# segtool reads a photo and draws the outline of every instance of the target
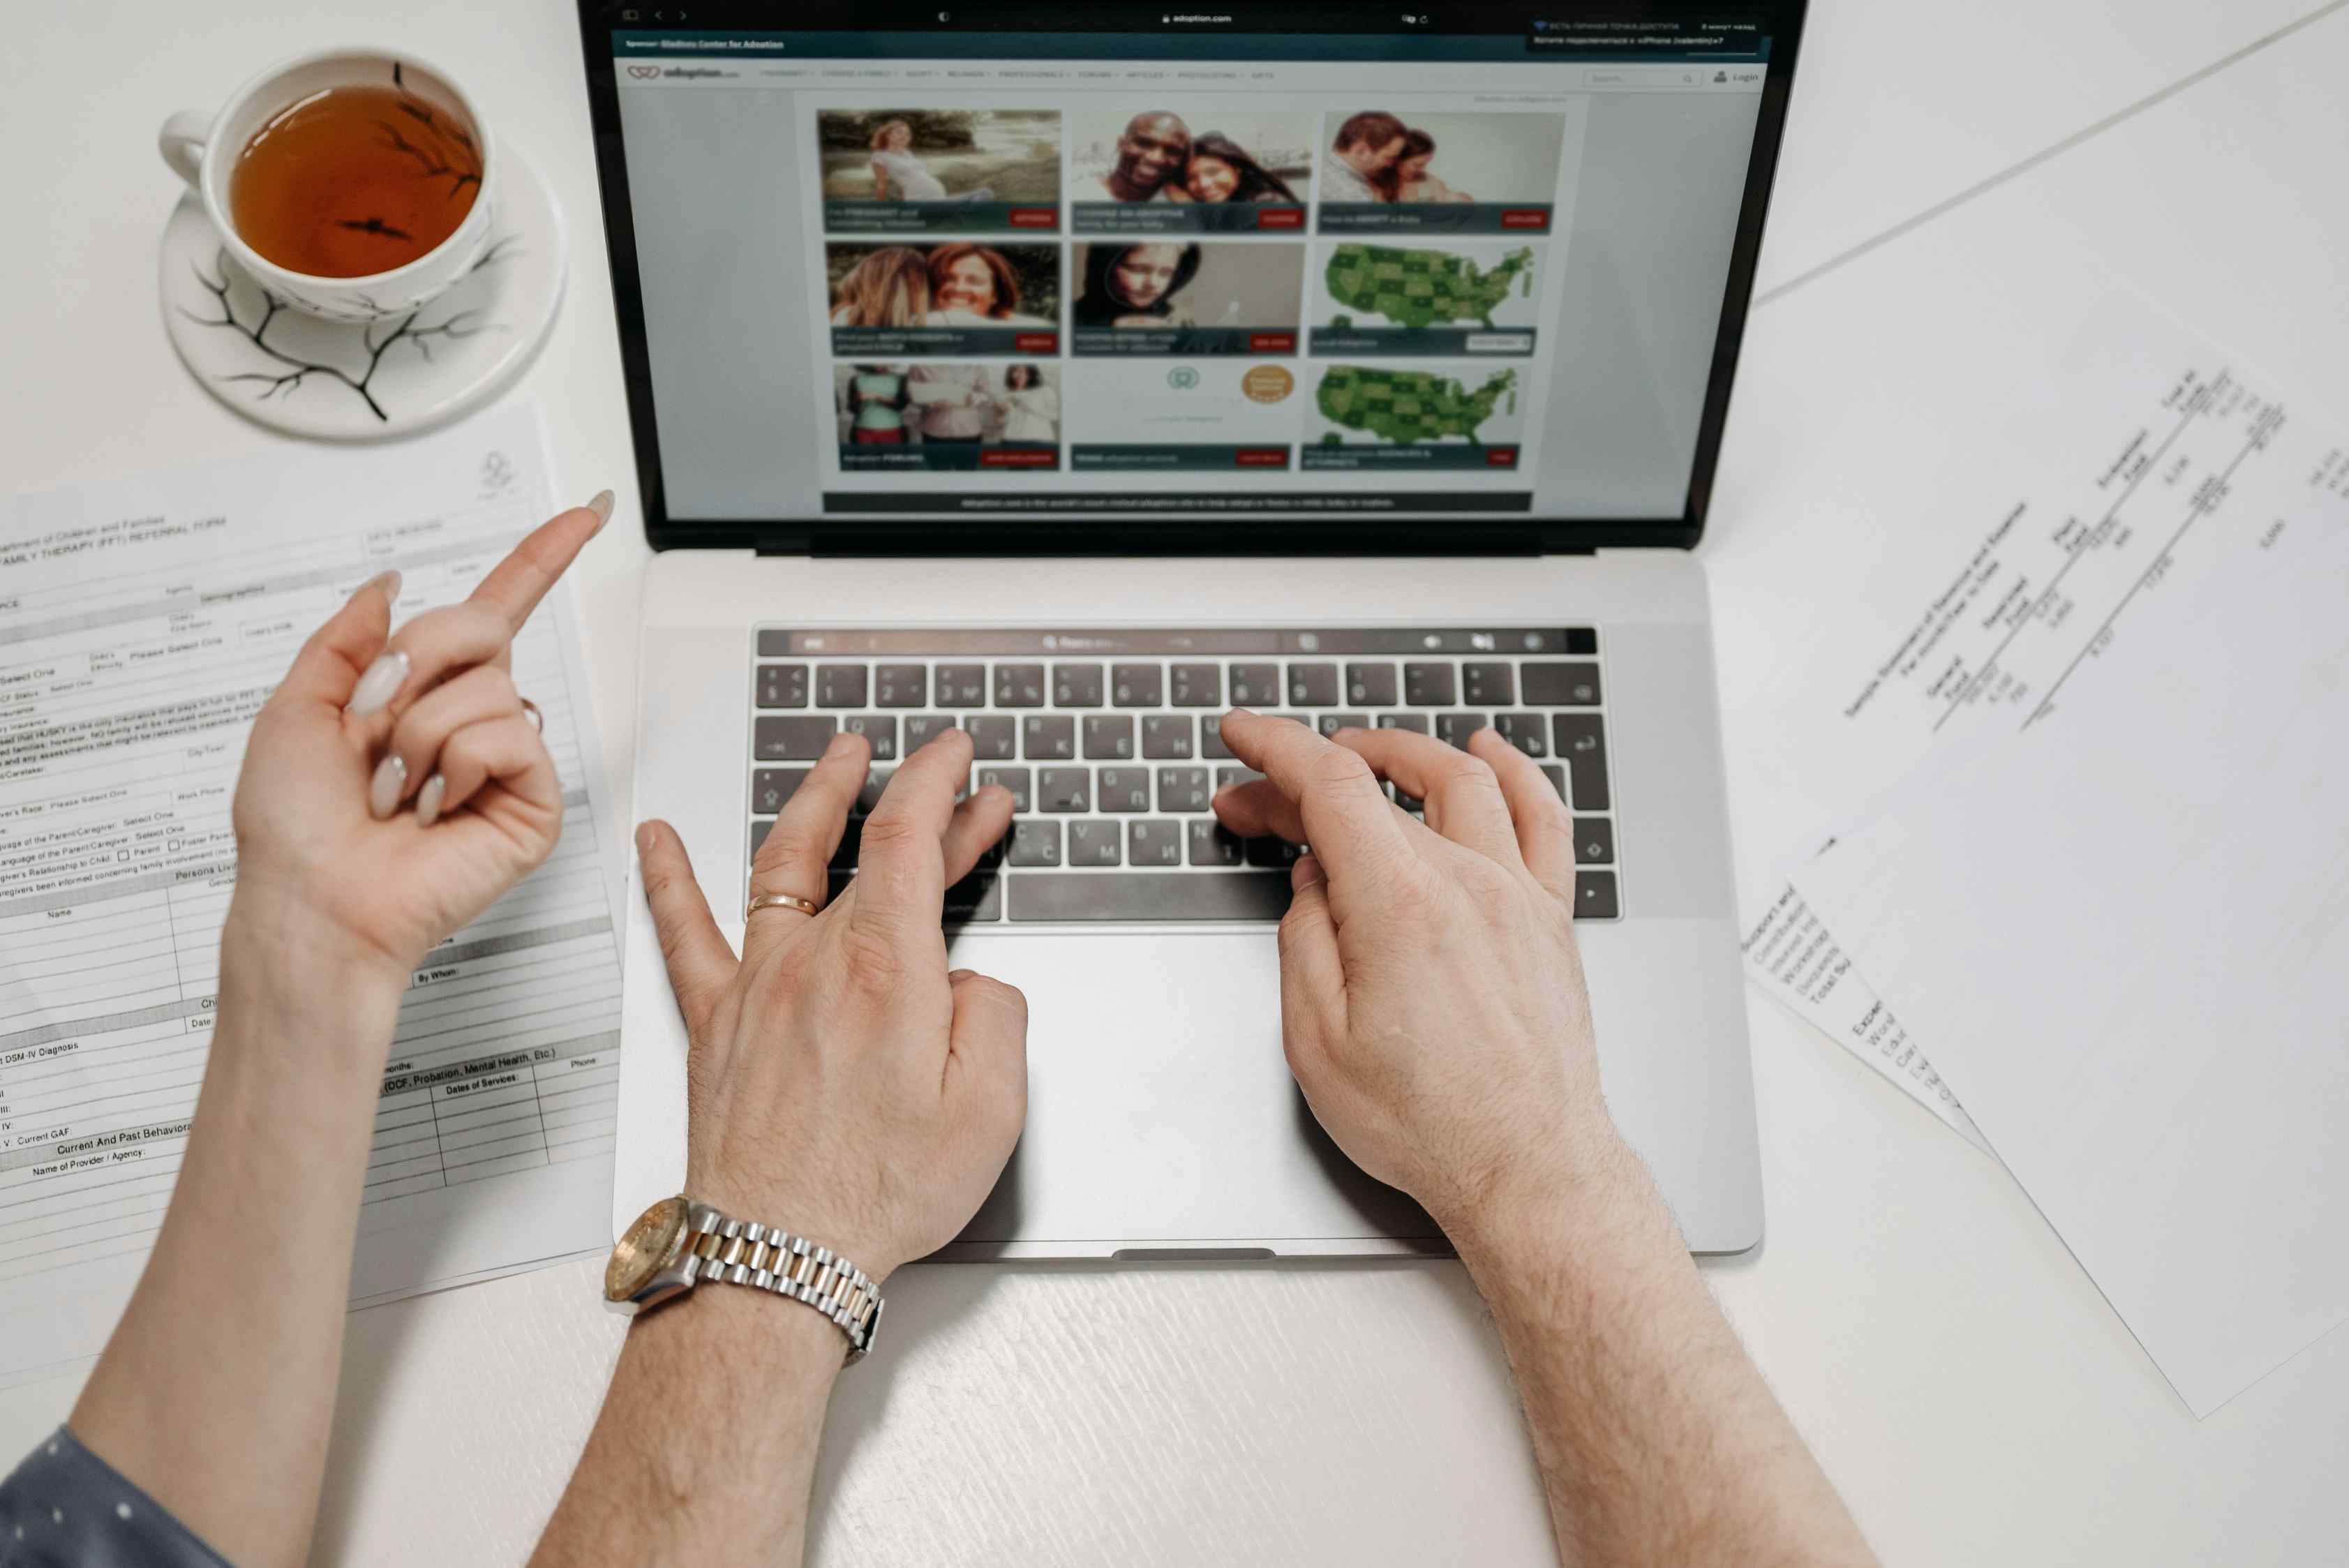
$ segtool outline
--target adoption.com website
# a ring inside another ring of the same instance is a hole
[[[1185,39],[1185,58],[1131,57],[1151,42],[1130,35],[1009,35],[1031,52],[998,58],[970,37],[800,33],[620,37],[623,125],[670,513],[727,518],[833,513],[1485,512],[1678,517],[1682,510],[1763,77],[1760,63],[1606,62],[1525,49],[1502,58],[1250,58],[1262,38]],[[1333,35],[1330,54],[1360,54],[1364,38]]]

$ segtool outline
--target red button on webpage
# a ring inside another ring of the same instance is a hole
[[[1285,468],[1288,466],[1289,451],[1286,447],[1267,449],[1237,449],[1235,454],[1236,467]]]
[[[1513,446],[1488,449],[1484,456],[1487,466],[1498,468],[1512,468],[1516,465],[1519,449]]]
[[[1057,451],[1052,449],[995,449],[981,450],[980,466],[989,468],[1050,468],[1057,464]]]
[[[1015,335],[1014,347],[1017,352],[1025,353],[1053,354],[1058,352],[1058,335],[1056,332],[1025,332]]]
[[[1528,209],[1506,209],[1500,215],[1501,225],[1505,228],[1527,229],[1546,229],[1549,226],[1550,213],[1547,209],[1532,208]]]
[[[1008,222],[1011,227],[1052,229],[1057,227],[1059,215],[1057,207],[1014,207],[1009,210]]]
[[[1259,208],[1257,212],[1257,226],[1260,229],[1299,229],[1304,226],[1304,209],[1300,207],[1284,207],[1275,206]]]
[[[1258,332],[1249,335],[1249,351],[1253,353],[1294,353],[1297,346],[1297,334],[1293,332]]]

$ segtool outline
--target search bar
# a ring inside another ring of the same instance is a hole
[[[1706,74],[1694,67],[1592,67],[1585,70],[1585,86],[1591,88],[1619,88],[1647,90],[1669,90],[1699,88],[1706,84]]]

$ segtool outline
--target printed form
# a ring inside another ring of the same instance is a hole
[[[220,931],[236,874],[230,803],[250,724],[305,637],[372,574],[396,566],[405,576],[394,623],[460,598],[550,508],[535,411],[506,408],[424,440],[378,449],[311,450],[11,499],[0,513],[0,1383],[48,1372],[102,1349],[159,1229],[184,1145],[213,1026]],[[567,807],[559,847],[543,868],[429,954],[411,980],[382,1084],[351,1290],[357,1305],[606,1246],[618,1057],[619,965],[614,926],[617,845],[602,816],[584,667],[567,583],[547,597],[512,647],[516,683],[539,707]]]
[[[2349,446],[2264,378],[2127,294],[2109,293],[2083,309],[2057,363],[2040,372],[2061,401],[1987,399],[1942,437],[1973,463],[1926,491],[1937,498],[1912,531],[1947,542],[1900,583],[1841,584],[1855,604],[1840,658],[1812,672],[1826,681],[1796,738],[1830,766],[1832,788],[1847,812],[1864,806],[1957,737],[2023,730],[2062,715],[2079,671],[2123,640],[2179,636],[2226,582],[2349,530]],[[1853,1049],[1977,1146],[1990,1147],[1948,1087],[1792,882],[1781,882],[1748,914],[1744,942],[1749,974],[1768,993]],[[1804,858],[1834,841],[1831,820],[1800,847]],[[1864,553],[1854,573],[1872,575],[1878,560]]]

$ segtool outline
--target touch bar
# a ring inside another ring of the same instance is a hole
[[[1291,894],[1288,874],[1019,872],[1001,875],[1009,921],[1020,922],[1277,921],[1288,911]]]

